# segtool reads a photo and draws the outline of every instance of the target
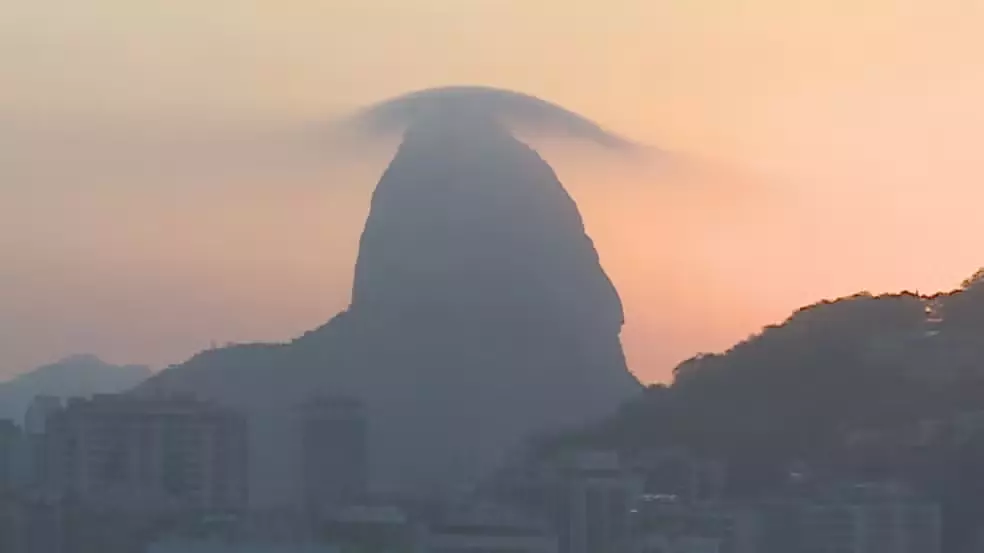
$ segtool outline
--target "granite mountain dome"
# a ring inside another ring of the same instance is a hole
[[[548,164],[492,117],[458,113],[453,117],[421,118],[410,123],[398,152],[377,185],[361,240],[350,307],[324,326],[288,344],[243,346],[206,352],[150,381],[142,390],[188,390],[258,412],[272,414],[314,392],[359,396],[366,401],[370,415],[370,444],[375,488],[387,490],[439,490],[471,483],[495,465],[501,455],[533,433],[583,422],[609,413],[641,387],[626,367],[619,338],[623,317],[618,294],[604,272],[575,205]],[[255,431],[253,449],[258,452],[257,476],[284,460],[275,458],[277,431]]]

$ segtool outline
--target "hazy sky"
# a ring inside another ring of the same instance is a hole
[[[483,84],[519,90],[559,103],[634,139],[687,153],[706,162],[700,170],[674,176],[592,161],[554,144],[542,149],[579,203],[603,261],[627,304],[624,340],[632,369],[645,381],[666,379],[675,363],[699,351],[722,349],[805,303],[860,291],[947,290],[984,263],[984,172],[977,149],[984,143],[984,4],[978,0],[583,0],[200,0],[194,1],[71,0],[0,0],[0,377],[74,352],[94,352],[110,360],[162,364],[180,361],[212,342],[286,339],[325,321],[347,303],[356,245],[372,188],[391,151],[383,149],[367,159],[329,162],[290,147],[293,130],[412,89],[451,84]]]

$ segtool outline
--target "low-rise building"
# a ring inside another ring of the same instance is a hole
[[[333,509],[325,514],[317,523],[316,534],[320,542],[330,544],[341,553],[355,553],[371,551],[377,553],[403,553],[415,550],[419,537],[416,525],[413,524],[403,509],[392,505],[351,505]]]
[[[175,538],[156,541],[147,546],[144,553],[339,553],[338,549],[328,545],[313,543],[291,543],[252,541],[233,541],[217,538],[196,539],[192,538],[179,539]]]
[[[895,487],[879,485],[859,485],[847,490],[835,497],[805,505],[802,514],[803,552],[810,553],[937,553],[941,550],[941,514],[938,505],[920,501]]]
[[[726,463],[717,460],[698,457],[686,449],[675,447],[666,447],[640,451],[625,460],[626,467],[643,478],[644,492],[652,494],[673,495],[684,501],[691,502],[720,500],[724,495],[727,479]]]
[[[715,551],[719,553],[757,553],[760,549],[761,513],[751,505],[712,502],[708,503],[688,503],[671,496],[645,496],[633,514],[633,549],[639,553],[660,553],[681,550]]]
[[[639,538],[636,542],[633,549],[635,553],[722,553],[722,544],[720,539],[697,536],[671,536],[660,534],[650,534]]]
[[[559,552],[564,553],[617,553],[629,550],[631,539],[630,514],[643,494],[645,478],[630,467],[624,466],[617,452],[601,450],[573,450],[559,453],[553,456],[536,458],[526,464],[520,460],[498,474],[489,493],[506,503],[518,506],[528,512],[537,513],[547,519],[559,538]]]
[[[559,553],[559,538],[545,525],[533,519],[494,505],[469,505],[457,509],[429,528],[421,542],[420,553]]]

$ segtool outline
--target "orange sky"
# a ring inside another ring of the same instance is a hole
[[[556,0],[397,0],[134,2],[122,0],[57,0],[41,3],[0,0],[0,67],[8,77],[0,93],[0,377],[73,352],[92,351],[112,360],[165,364],[182,360],[212,342],[286,339],[325,320],[346,304],[356,243],[372,186],[386,161],[386,150],[364,160],[256,159],[241,141],[247,130],[272,143],[280,129],[327,119],[362,104],[417,88],[456,83],[488,84],[532,93],[569,107],[637,140],[687,153],[702,162],[682,176],[581,157],[565,147],[540,145],[582,207],[589,230],[627,306],[624,340],[633,370],[645,381],[665,380],[675,363],[699,351],[722,349],[804,304],[861,290],[948,289],[984,263],[979,207],[984,201],[978,145],[984,142],[983,6],[970,0],[711,0],[571,2]]]

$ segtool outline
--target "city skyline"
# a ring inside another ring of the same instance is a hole
[[[984,551],[984,268],[980,143],[984,142],[984,3],[967,0],[584,0],[211,0],[143,3],[130,0],[0,1],[0,231],[0,552],[11,553],[961,553]]]

